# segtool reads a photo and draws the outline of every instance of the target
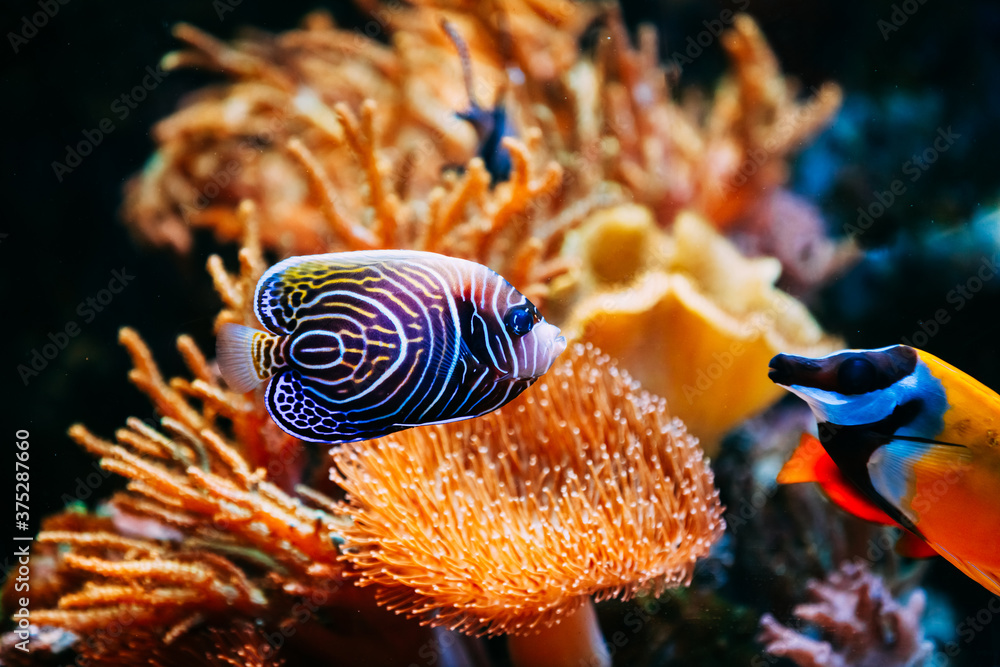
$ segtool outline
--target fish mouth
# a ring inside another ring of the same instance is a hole
[[[787,388],[796,383],[795,378],[801,375],[800,368],[801,357],[794,357],[788,354],[776,354],[768,363],[767,378],[772,382]],[[817,371],[819,367],[814,363],[813,365]]]
[[[538,360],[542,362],[532,367],[530,365],[522,367],[516,378],[512,372],[498,378],[501,380],[508,379],[527,380],[532,382],[548,372],[554,363],[557,357],[564,352],[568,344],[564,335],[559,335],[554,337],[545,345],[544,343],[540,345],[539,356],[543,356],[547,357],[547,362],[543,359]],[[548,325],[557,332],[560,331],[552,325]]]
[[[563,352],[564,352],[567,346],[567,341],[564,335],[558,335],[550,344],[550,355],[553,361]]]
[[[530,373],[521,377],[520,379],[530,379],[532,382],[548,372],[553,365],[556,359],[567,347],[567,342],[564,336],[560,335],[551,340],[547,347],[548,362],[544,366],[540,365],[536,366]]]
[[[834,352],[822,357],[811,358],[779,353],[770,360],[768,377],[774,382],[806,401],[818,421],[841,426],[866,427],[884,435],[907,426],[910,435],[924,436],[941,431],[939,420],[919,417],[924,412],[942,413],[946,405],[940,383],[923,367],[917,368],[918,355],[914,349],[908,346],[896,345],[872,350],[851,349]],[[943,404],[932,410],[924,411],[920,408],[930,401]]]
[[[548,350],[549,363],[542,369],[538,369],[537,376],[540,376],[547,372],[552,366],[559,355],[564,352],[567,346],[567,341],[564,335],[558,335],[549,343]]]
[[[770,359],[768,377],[772,382],[785,387],[808,384],[807,378],[816,374],[823,370],[820,364],[813,359],[785,354],[779,354]]]

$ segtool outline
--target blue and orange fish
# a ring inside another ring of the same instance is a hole
[[[898,524],[909,532],[907,555],[927,555],[929,547],[995,594],[1000,594],[1000,447],[1000,396],[978,381],[929,353],[902,344],[873,350],[843,350],[817,359],[780,354],[771,359],[769,378],[807,401],[819,424],[821,451],[812,436],[806,436],[779,476],[779,482],[817,481],[835,503],[869,521]]]
[[[286,432],[306,441],[340,443],[373,438],[418,425],[454,421],[486,414],[512,400],[544,373],[567,345],[558,328],[544,321],[533,304],[498,274],[478,263],[420,251],[387,250],[337,253],[289,258],[270,268],[257,283],[254,299],[255,312],[266,331],[235,324],[224,325],[219,333],[217,353],[221,373],[229,386],[242,393],[268,380],[264,403],[273,420]]]

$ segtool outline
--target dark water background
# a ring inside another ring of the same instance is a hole
[[[59,509],[68,497],[90,494],[94,461],[71,443],[64,432],[72,422],[84,422],[96,433],[110,437],[129,415],[154,418],[149,402],[125,379],[130,360],[115,339],[121,325],[136,327],[151,346],[166,378],[183,370],[173,342],[178,333],[191,333],[207,352],[212,348],[211,325],[219,306],[203,264],[210,253],[220,251],[232,262],[235,253],[202,235],[187,258],[137,246],[119,219],[122,185],[152,153],[151,126],[174,110],[184,93],[216,79],[210,74],[188,71],[171,72],[131,109],[121,101],[176,44],[170,26],[183,20],[225,39],[247,24],[275,32],[291,28],[311,9],[326,6],[343,26],[363,25],[364,18],[349,5],[285,0],[279,3],[184,1],[135,2],[6,2],[0,12],[0,71],[2,166],[0,173],[0,302],[4,357],[0,368],[4,442],[0,457],[7,457],[16,429],[30,430],[33,531],[42,517]],[[750,0],[745,2],[627,2],[624,13],[631,27],[641,20],[658,26],[664,59],[682,53],[723,9],[744,8],[756,18],[787,72],[800,78],[804,89],[832,79],[843,86],[846,96],[842,116],[796,163],[794,187],[820,205],[833,233],[839,234],[903,173],[910,156],[931,146],[939,131],[950,127],[959,137],[858,239],[871,256],[810,304],[825,326],[857,347],[876,347],[915,338],[943,308],[948,318],[922,346],[996,388],[1000,386],[1000,281],[988,280],[960,307],[953,295],[1000,247],[983,234],[970,240],[938,235],[994,211],[1000,184],[996,153],[1000,145],[1000,2],[910,2]],[[710,86],[724,69],[725,59],[716,39],[682,71],[681,85]],[[102,124],[112,128],[71,173],[55,174],[52,162],[65,162],[67,150]],[[50,343],[67,343],[42,371],[24,381],[17,370]],[[993,633],[983,633],[962,657],[970,664],[994,664]],[[135,277],[98,312],[87,300],[101,298],[116,270]],[[59,9],[32,33],[25,25],[45,7]],[[90,499],[108,494],[117,482],[101,480]],[[0,469],[7,471],[14,461],[0,458]],[[11,34],[27,39],[13,48]]]

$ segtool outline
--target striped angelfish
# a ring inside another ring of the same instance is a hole
[[[219,333],[217,355],[222,376],[232,389],[246,393],[270,377],[264,403],[273,420],[286,432],[306,441],[337,443],[373,438],[418,425],[454,421],[485,414],[512,400],[544,373],[567,345],[558,328],[544,321],[534,305],[498,274],[481,264],[422,251],[379,250],[290,257],[267,270],[256,286],[253,307],[266,332],[236,324],[224,324]]]

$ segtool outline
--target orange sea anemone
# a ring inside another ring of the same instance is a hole
[[[548,665],[607,659],[590,608],[590,598],[652,594],[689,582],[695,560],[705,555],[723,530],[721,509],[704,454],[679,421],[668,416],[664,400],[644,392],[607,357],[588,346],[576,345],[521,399],[478,420],[408,430],[383,439],[349,444],[332,453],[337,466],[330,476],[349,493],[352,524],[343,531],[345,556],[358,571],[361,585],[378,584],[377,599],[391,609],[472,634],[512,633],[512,653],[520,665],[532,664],[533,647],[543,648]]]

